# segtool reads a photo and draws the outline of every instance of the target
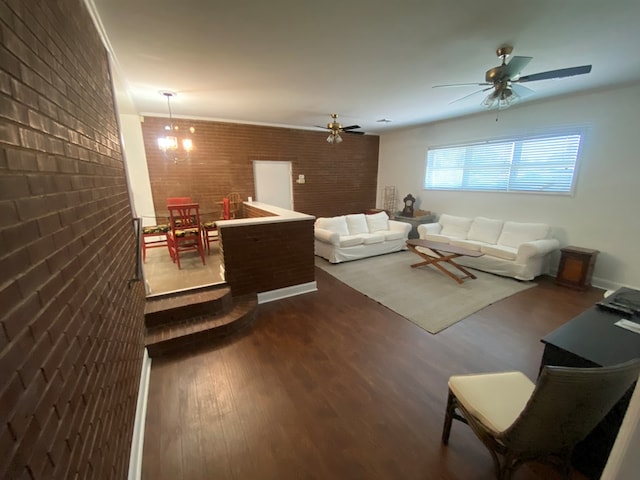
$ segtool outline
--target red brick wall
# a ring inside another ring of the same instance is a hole
[[[158,215],[166,215],[166,197],[188,195],[201,204],[203,212],[219,211],[221,206],[216,203],[231,192],[238,192],[244,200],[255,196],[253,177],[253,160],[291,161],[294,181],[301,174],[305,175],[306,184],[293,183],[294,210],[316,216],[328,216],[358,212],[375,207],[377,182],[379,136],[343,134],[344,141],[338,145],[327,144],[325,132],[205,121],[174,121],[183,131],[194,125],[195,133],[191,135],[195,147],[190,159],[180,160],[176,163],[165,158],[157,146],[157,137],[163,134],[167,119],[146,117],[142,126],[154,204]]]
[[[127,281],[134,272],[135,242],[106,54],[82,0],[4,0],[0,1],[0,243],[0,471],[0,479],[126,478],[143,349],[142,335],[144,292],[140,282],[128,290]]]

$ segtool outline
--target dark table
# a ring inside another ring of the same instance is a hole
[[[594,306],[541,339],[545,346],[540,368],[546,365],[553,365],[573,367],[587,367],[610,366],[640,357],[640,334],[613,325],[621,318],[630,318],[629,315],[613,312]],[[595,479],[599,478],[603,470],[628,406],[633,391],[632,387],[603,420],[576,448],[573,458],[573,463],[576,468],[589,477]],[[617,290],[613,295],[621,291],[630,289]],[[640,319],[635,317],[636,322]]]

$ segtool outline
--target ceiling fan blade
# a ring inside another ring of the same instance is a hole
[[[509,79],[517,77],[520,73],[529,63],[532,59],[532,57],[514,56],[505,67],[503,71],[504,75]]]
[[[450,104],[456,103],[463,100],[464,100],[477,94],[483,92],[485,92],[493,88],[493,86],[489,86],[491,87],[483,88],[485,89],[478,90],[472,93],[457,99],[451,102],[448,103]]]
[[[483,82],[481,83],[469,83],[457,84],[437,85],[433,86],[432,88],[441,88],[458,87],[479,86],[487,86],[492,85],[491,83]]]
[[[535,91],[523,85],[516,84],[512,84],[510,87],[517,96],[521,98],[524,98],[532,95],[535,94]]]
[[[350,130],[362,128],[358,125],[351,125],[349,126],[342,127],[342,130],[345,131]]]
[[[514,81],[521,82],[526,82],[550,79],[562,78],[579,75],[586,74],[590,72],[592,68],[591,64],[582,66],[572,67],[533,74],[524,76]]]
[[[347,134],[363,135],[366,133],[361,131],[359,131],[347,130],[343,132]]]

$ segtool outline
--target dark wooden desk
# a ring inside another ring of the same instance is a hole
[[[594,306],[546,336],[541,340],[545,346],[540,368],[545,365],[556,365],[574,367],[587,367],[610,366],[640,357],[640,335],[614,325],[620,318],[630,318],[618,313],[613,313]],[[627,409],[633,389],[630,389],[599,425],[576,448],[573,458],[573,463],[575,467],[590,478],[599,479]]]

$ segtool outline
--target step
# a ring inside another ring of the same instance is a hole
[[[198,317],[204,315],[214,315],[223,313],[232,307],[232,297],[230,288],[225,284],[204,287],[166,294],[148,298],[145,305],[145,327],[152,328],[160,325],[183,321],[189,318]]]
[[[222,339],[236,332],[253,323],[257,315],[258,300],[256,293],[242,296],[233,297],[233,306],[228,312],[216,315],[207,314],[191,318],[178,322],[147,328],[145,343],[150,357],[156,357],[185,350],[194,346]]]

